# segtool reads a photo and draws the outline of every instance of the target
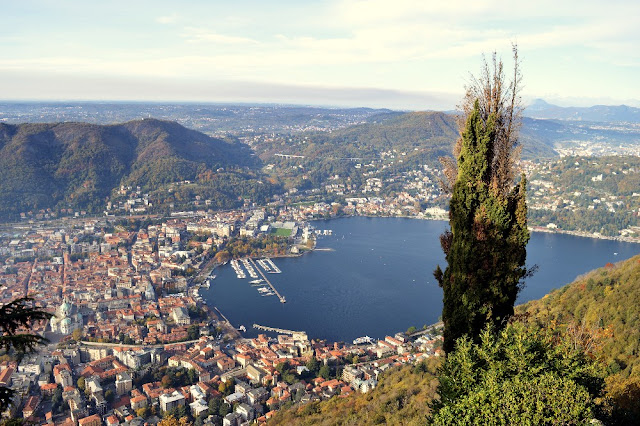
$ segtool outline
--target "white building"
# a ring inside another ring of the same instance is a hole
[[[177,391],[172,392],[174,393],[168,394],[163,394],[159,396],[160,406],[163,412],[171,410],[177,407],[185,405],[185,399],[183,395]]]
[[[128,394],[132,389],[132,378],[128,372],[123,372],[118,374],[115,382],[116,390],[116,395],[121,395]]]
[[[56,311],[54,316],[50,319],[50,324],[52,332],[57,332],[66,335],[71,334],[75,329],[83,327],[83,322],[82,315],[77,312],[77,308],[73,305],[65,298],[63,302]]]

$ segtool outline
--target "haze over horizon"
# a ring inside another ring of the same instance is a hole
[[[284,0],[266,3],[258,1],[223,2],[193,1],[180,5],[167,1],[89,3],[72,0],[56,2],[37,0],[5,3],[0,21],[0,97],[5,100],[54,100],[275,103],[402,109],[453,110],[471,73],[479,73],[482,55],[497,51],[511,72],[511,43],[518,43],[522,64],[525,102],[539,97],[559,106],[589,106],[597,104],[640,106],[640,87],[633,83],[640,74],[640,30],[637,25],[640,7],[637,2],[623,1],[607,6],[598,1],[537,2],[533,4],[507,4],[501,1],[466,2],[382,1],[342,0],[299,2]]]

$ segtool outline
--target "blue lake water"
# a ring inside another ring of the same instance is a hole
[[[202,295],[209,306],[216,306],[235,326],[246,325],[246,336],[255,336],[259,332],[251,327],[254,323],[272,327],[306,331],[311,338],[321,338],[333,341],[349,341],[361,336],[379,337],[438,321],[442,307],[442,292],[432,274],[437,264],[446,267],[438,237],[447,226],[447,222],[394,218],[376,218],[355,217],[314,222],[317,229],[332,229],[333,235],[319,237],[317,247],[329,248],[334,251],[316,251],[297,258],[272,259],[281,270],[282,274],[265,274],[288,302],[282,305],[276,297],[264,297],[248,283],[252,278],[238,279],[229,264],[215,270],[217,276],[209,290],[202,290]],[[640,253],[640,244],[585,238],[559,234],[533,233],[528,246],[528,265],[538,265],[538,269],[519,296],[518,303],[538,298],[572,281],[578,276],[611,262],[621,261]]]

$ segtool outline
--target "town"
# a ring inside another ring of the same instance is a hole
[[[193,423],[235,425],[266,422],[279,408],[370,391],[375,387],[380,374],[396,365],[415,363],[440,354],[440,326],[409,330],[378,340],[364,338],[351,342],[328,342],[308,337],[304,331],[278,330],[248,339],[222,316],[223,307],[207,306],[198,292],[209,285],[216,267],[232,260],[238,273],[254,275],[277,271],[277,256],[296,256],[314,248],[316,231],[307,219],[332,212],[330,204],[319,203],[275,209],[251,209],[212,213],[177,213],[168,218],[131,217],[71,218],[4,226],[0,235],[3,265],[0,277],[1,304],[27,296],[38,306],[54,314],[49,322],[37,324],[31,331],[49,338],[51,344],[18,360],[5,353],[0,359],[0,384],[16,390],[13,402],[4,415],[54,425],[131,425],[154,424],[165,416],[188,417]]]

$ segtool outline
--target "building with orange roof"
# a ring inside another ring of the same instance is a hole
[[[44,395],[49,395],[47,396],[53,395],[58,387],[59,386],[55,383],[48,383],[40,386],[41,393]]]
[[[40,397],[36,396],[30,396],[27,400],[23,408],[23,418],[27,419],[33,416],[35,413],[40,403]]]
[[[146,407],[148,404],[148,400],[146,396],[144,395],[140,395],[134,397],[130,399],[130,405],[132,410],[138,410],[138,409]]]
[[[12,367],[8,367],[1,371],[0,372],[0,386],[9,387],[10,387],[11,382],[11,378],[16,368]]]
[[[106,426],[116,426],[120,424],[119,420],[118,419],[115,415],[110,415],[112,416],[107,417],[106,422]]]
[[[100,416],[96,414],[93,415],[88,417],[85,417],[78,420],[78,426],[102,426],[102,422]]]

